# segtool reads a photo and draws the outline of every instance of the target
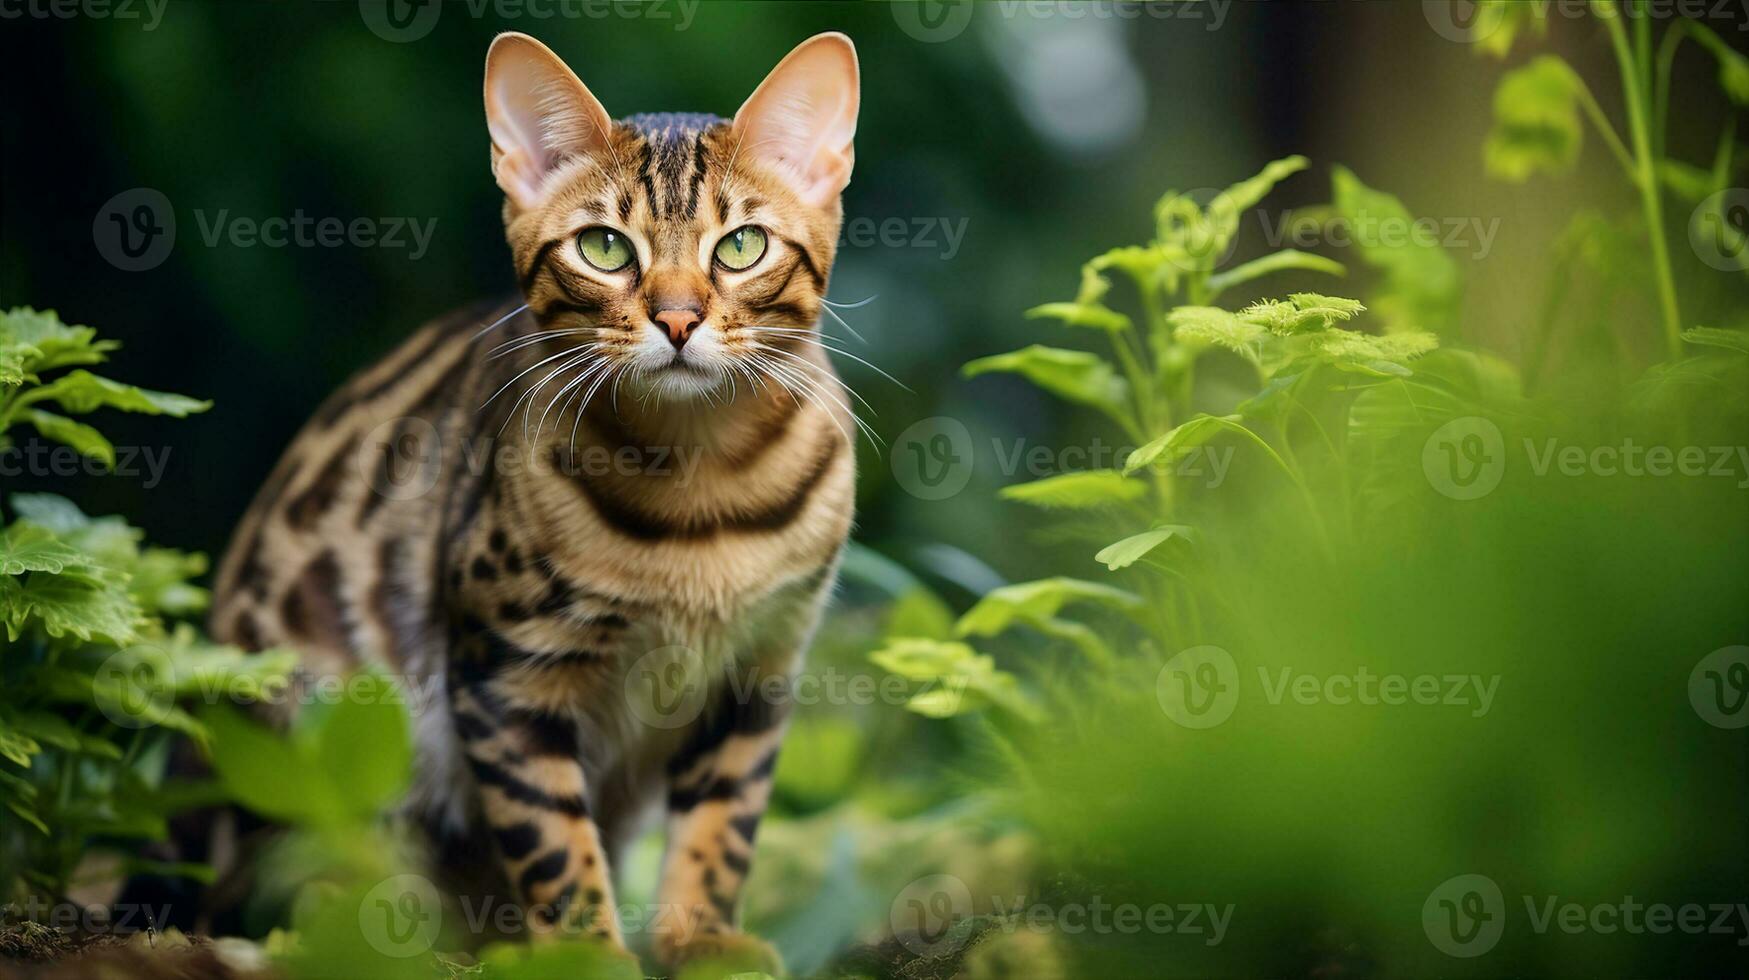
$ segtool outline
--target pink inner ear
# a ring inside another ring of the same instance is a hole
[[[790,175],[803,199],[813,206],[824,206],[847,185],[853,165],[853,142],[859,93],[854,52],[844,38],[828,35],[804,43],[773,71],[737,114],[734,127],[741,133],[743,152]]]
[[[485,98],[489,132],[497,153],[493,170],[502,189],[522,206],[532,206],[538,198],[540,186],[549,172],[566,158],[605,144],[612,123],[597,100],[555,55],[537,42],[524,36],[507,35],[496,41],[488,57]]]

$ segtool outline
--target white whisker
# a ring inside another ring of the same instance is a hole
[[[528,304],[525,303],[490,325],[477,331],[470,339],[471,341],[478,340],[487,333],[503,324],[520,313],[528,309]]]

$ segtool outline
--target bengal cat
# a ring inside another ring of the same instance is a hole
[[[450,842],[479,838],[538,932],[591,931],[623,944],[614,904],[613,860],[647,816],[666,805],[666,845],[651,941],[663,962],[770,949],[736,931],[737,909],[786,720],[786,692],[834,581],[854,504],[854,418],[815,334],[842,218],[839,194],[850,178],[860,85],[854,48],[842,34],[820,34],[791,51],[729,120],[701,114],[637,115],[615,122],[573,72],[541,42],[513,32],[496,38],[487,56],[484,93],[493,168],[521,297],[497,308],[469,310],[432,323],[332,396],[295,439],[242,521],[220,570],[212,619],[215,635],[248,647],[295,646],[316,677],[370,662],[442,694],[417,700],[418,777],[406,810]]]

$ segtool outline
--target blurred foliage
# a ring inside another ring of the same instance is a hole
[[[480,56],[496,29],[529,29],[564,53],[614,114],[674,108],[730,113],[776,57],[808,32],[847,29],[861,52],[866,91],[848,219],[965,221],[965,247],[840,245],[832,293],[860,350],[916,391],[910,396],[855,362],[842,365],[885,437],[931,415],[1055,449],[1117,436],[1121,454],[1020,482],[981,464],[960,496],[932,502],[905,495],[871,445],[840,600],[809,658],[812,676],[877,680],[874,697],[829,696],[800,706],[759,843],[745,917],[800,976],[1732,975],[1741,935],[1538,931],[1524,901],[1739,903],[1749,872],[1742,732],[1708,726],[1686,697],[1698,659],[1749,635],[1749,519],[1735,478],[1563,472],[1554,454],[1571,448],[1742,447],[1749,435],[1744,277],[1687,261],[1681,219],[1712,223],[1728,257],[1749,254],[1716,193],[1742,181],[1737,125],[1749,74],[1733,39],[1696,20],[1548,15],[1545,5],[1483,0],[1470,50],[1434,36],[1422,5],[1237,5],[1219,33],[1162,20],[979,15],[949,43],[920,42],[887,4],[704,5],[693,30],[652,18],[508,20],[448,8],[430,36],[401,45],[371,35],[354,5],[181,4],[150,34],[88,22],[8,27],[6,69],[38,84],[0,123],[8,148],[56,132],[62,153],[7,153],[0,291],[75,298],[82,317],[136,331],[149,378],[213,394],[228,409],[194,423],[163,491],[93,481],[94,496],[214,548],[290,434],[327,390],[426,317],[510,285],[477,100]],[[454,914],[419,956],[386,954],[361,915],[406,894],[383,886],[419,872],[418,854],[378,812],[404,783],[408,741],[401,707],[370,698],[306,713],[281,737],[225,712],[184,721],[208,734],[229,795],[292,825],[252,901],[266,953],[296,976],[479,977],[636,974],[589,944],[479,950]],[[211,248],[199,228],[222,209],[238,215],[405,215],[438,221],[431,251]],[[182,220],[177,251],[150,274],[119,273],[93,253],[88,217],[119,189],[161,188]],[[1434,892],[1458,874],[1486,874],[1506,896],[1500,944],[1471,959],[1439,952]],[[1517,260],[1465,265],[1439,236],[1362,233],[1512,208]],[[1075,928],[1075,913],[1115,905],[1226,910],[1223,927]],[[1436,677],[1437,703],[1341,703],[1332,680]],[[1498,458],[1498,487],[1475,499],[1453,499],[1438,475]],[[644,840],[627,857],[622,902],[647,901],[660,841]],[[1095,141],[1074,125],[1113,117],[1133,76],[1143,109],[1117,137]],[[1260,216],[1266,232],[1348,225],[1351,242],[1246,241]],[[68,419],[34,427],[104,460],[102,445]],[[1493,101],[1476,97],[1474,51],[1503,62]],[[1315,181],[1300,147],[1355,161]],[[1193,186],[1274,158],[1257,176],[1221,190]],[[1626,207],[1591,170],[1597,161],[1626,174]],[[1483,175],[1536,188],[1525,197],[1493,198]],[[62,407],[108,396],[105,385],[77,382]]]
[[[80,864],[113,840],[130,842],[118,852],[131,855],[135,843],[166,838],[168,815],[212,797],[209,787],[163,783],[164,756],[175,733],[205,742],[211,733],[176,703],[177,698],[220,689],[250,698],[285,680],[291,654],[244,655],[240,650],[205,643],[185,620],[203,611],[208,593],[192,582],[207,572],[204,556],[144,545],[144,534],[118,517],[91,518],[63,496],[17,493],[8,499],[14,518],[0,527],[0,801],[9,816],[0,829],[0,900],[63,900]],[[85,326],[64,325],[54,313],[22,308],[0,314],[0,450],[14,445],[8,431],[24,423],[103,466],[115,466],[116,451],[96,428],[68,417],[104,408],[178,417],[205,410],[209,403],[119,383],[86,371],[120,346]],[[199,866],[175,866],[150,870],[202,877]],[[122,871],[149,870],[141,861],[123,862]]]

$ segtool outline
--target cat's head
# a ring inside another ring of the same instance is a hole
[[[499,35],[487,53],[485,101],[495,179],[504,192],[507,235],[526,301],[546,332],[573,330],[576,353],[552,361],[574,380],[588,370],[661,398],[702,398],[741,379],[781,374],[814,326],[825,291],[842,217],[839,195],[851,176],[859,91],[857,56],[848,38],[835,33],[817,35],[790,52],[729,120],[702,114],[637,115],[615,122],[573,72],[549,48],[524,34]]]

